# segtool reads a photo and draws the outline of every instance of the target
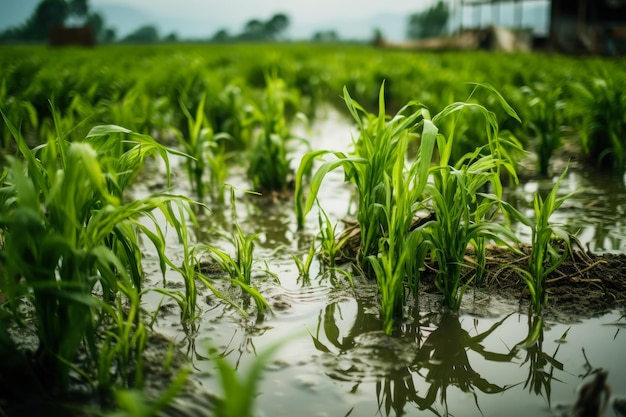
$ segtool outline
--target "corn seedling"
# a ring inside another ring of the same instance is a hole
[[[31,150],[13,124],[3,115],[6,125],[13,135],[22,160],[12,158],[3,175],[0,219],[4,242],[2,246],[2,292],[11,298],[2,309],[10,312],[15,321],[20,322],[20,305],[26,303],[33,306],[39,346],[29,367],[48,393],[61,393],[68,388],[70,371],[77,370],[73,364],[80,349],[86,349],[92,365],[79,375],[91,380],[90,372],[96,371],[97,386],[105,391],[111,387],[111,369],[115,369],[115,382],[119,378],[132,386],[141,384],[141,365],[131,371],[131,364],[135,364],[143,347],[141,340],[145,335],[139,316],[140,298],[143,277],[137,231],[142,231],[156,247],[163,271],[169,261],[165,255],[163,234],[151,211],[160,210],[173,228],[181,226],[171,214],[173,206],[182,206],[188,202],[182,197],[163,194],[123,203],[121,194],[147,154],[153,151],[166,153],[164,148],[139,135],[139,143],[122,153],[106,150],[105,142],[118,143],[120,134],[128,132],[118,127],[103,127],[92,130],[84,142],[67,142],[60,130],[43,145]],[[141,218],[154,221],[154,230],[140,222]],[[116,323],[112,330],[107,329],[111,321]]]
[[[398,142],[404,135],[408,135],[417,127],[421,112],[415,111],[406,116],[404,114],[417,104],[412,103],[402,108],[392,120],[388,121],[385,113],[384,100],[384,86],[381,86],[379,97],[379,115],[376,117],[370,116],[367,125],[358,113],[366,113],[350,96],[346,88],[344,88],[344,99],[349,110],[359,127],[360,135],[355,144],[356,155],[348,155],[344,153],[321,150],[309,152],[302,159],[296,176],[295,207],[299,229],[303,227],[306,214],[311,210],[325,175],[329,172],[339,167],[343,168],[347,180],[356,185],[358,196],[357,219],[361,232],[361,242],[358,258],[360,264],[368,255],[377,255],[379,248],[379,239],[387,234],[388,227],[384,212],[380,209],[386,205],[385,188],[385,176],[391,177],[393,167],[399,153]],[[304,197],[303,178],[316,159],[325,155],[332,155],[337,159],[325,162],[318,168],[311,179],[308,195]],[[428,172],[428,163],[424,163],[419,170],[421,188],[425,185]]]
[[[7,183],[15,187],[15,198],[13,207],[2,207],[1,224],[4,236],[2,292],[10,296],[9,306],[15,318],[19,320],[19,306],[27,300],[35,309],[37,334],[39,339],[39,348],[30,365],[32,372],[38,376],[40,384],[51,392],[67,390],[72,364],[80,348],[85,342],[94,361],[99,359],[96,335],[99,306],[97,299],[92,295],[96,285],[100,285],[105,297],[118,292],[118,275],[124,274],[125,268],[107,247],[100,245],[80,247],[70,228],[64,230],[54,226],[44,212],[51,214],[54,205],[41,206],[38,193],[31,179],[24,174],[24,169],[21,163],[14,161]],[[67,159],[81,167],[82,161],[74,159],[74,152],[70,151]],[[78,200],[65,203],[65,210],[70,210]],[[16,276],[24,280],[25,286],[16,281]],[[68,216],[66,223],[73,223]],[[80,182],[80,189],[86,184]]]
[[[246,89],[239,83],[232,83],[222,87],[220,83],[220,90],[215,101],[208,112],[211,119],[211,124],[217,131],[227,133],[230,137],[228,144],[230,149],[239,150],[246,149],[250,146],[251,129],[247,121],[253,108],[246,105],[247,96]]]
[[[527,87],[522,89],[528,99],[527,105],[523,107],[526,111],[522,116],[536,142],[537,165],[540,175],[547,176],[549,173],[549,168],[550,160],[555,151],[560,147],[563,124],[564,104],[562,88],[541,84],[537,84],[533,88]]]
[[[202,95],[194,116],[190,113],[185,104],[183,98],[180,99],[180,106],[187,120],[188,125],[186,135],[179,131],[175,132],[178,140],[184,150],[190,157],[186,159],[187,170],[188,176],[198,197],[202,201],[206,195],[205,174],[210,174],[209,180],[211,196],[222,204],[224,200],[222,189],[227,175],[225,146],[219,142],[230,138],[225,133],[215,134],[205,115],[205,106],[206,96]]]
[[[310,285],[310,270],[313,260],[315,256],[316,252],[315,242],[312,242],[310,246],[306,256],[303,261],[297,254],[292,254],[292,258],[298,270],[299,279],[303,280],[302,281],[302,285]]]
[[[568,199],[572,196],[574,192],[557,198],[561,181],[567,173],[566,168],[544,200],[539,192],[534,193],[533,205],[535,221],[529,219],[517,210],[508,205],[507,210],[521,223],[531,228],[531,252],[528,263],[528,270],[517,268],[518,273],[528,286],[531,297],[531,302],[534,313],[539,314],[547,301],[548,295],[545,288],[548,275],[556,270],[567,258],[571,252],[570,236],[567,231],[551,223],[550,218],[555,211]],[[565,246],[560,253],[560,245]]]
[[[254,131],[249,152],[248,176],[254,189],[260,191],[286,191],[292,173],[287,145],[294,137],[290,131],[287,110],[287,106],[297,104],[297,97],[287,87],[282,79],[266,75],[266,88],[261,99],[261,103],[257,106],[253,106],[253,110],[248,121]],[[304,139],[300,140],[307,143]]]
[[[259,311],[263,311],[269,307],[269,305],[257,289],[252,286],[252,279],[255,242],[259,235],[257,234],[249,235],[245,234],[236,220],[236,208],[235,189],[231,186],[231,203],[233,215],[233,225],[232,236],[226,236],[233,242],[235,253],[234,258],[225,251],[213,246],[207,245],[198,245],[198,250],[206,253],[216,262],[218,266],[228,274],[232,284],[241,287],[244,293],[252,297]]]
[[[422,142],[417,159],[409,171],[405,172],[405,156],[409,138],[405,136],[398,141],[398,150],[391,177],[385,174],[384,192],[386,200],[384,206],[380,207],[385,216],[388,227],[387,233],[379,241],[379,252],[377,256],[371,255],[367,258],[376,275],[380,297],[381,318],[385,333],[391,334],[395,322],[402,317],[406,297],[405,292],[406,284],[416,297],[419,280],[419,271],[425,260],[428,248],[423,232],[425,226],[412,227],[416,205],[419,201],[426,182],[426,178],[420,178],[419,173],[424,167],[428,168],[435,138],[435,132],[426,120],[422,138]]]
[[[509,229],[488,219],[499,208],[502,191],[500,180],[500,173],[503,168],[515,177],[515,170],[511,161],[500,155],[507,155],[507,150],[503,149],[498,134],[498,126],[493,114],[479,104],[461,103],[453,103],[432,119],[437,124],[441,119],[450,117],[467,106],[477,109],[484,115],[486,122],[485,135],[490,143],[463,157],[453,167],[449,162],[455,138],[454,122],[447,138],[441,134],[437,134],[437,145],[440,159],[439,164],[431,169],[433,181],[425,187],[437,220],[427,229],[427,235],[433,246],[432,255],[438,267],[435,283],[443,293],[445,306],[453,310],[458,310],[463,295],[471,279],[462,282],[462,271],[465,264],[464,259],[468,244],[477,243],[475,249],[484,251],[483,238],[493,239],[497,241],[513,242],[517,239]],[[503,106],[514,117],[518,117],[500,95],[496,93]],[[493,194],[487,197],[483,193],[491,188]]]
[[[571,117],[577,122],[577,126],[584,152],[597,163],[598,167],[604,167],[616,173],[623,173],[626,169],[626,92],[624,78],[610,73],[604,73],[599,77],[594,77],[586,82],[574,83],[572,87],[576,100]]]
[[[177,395],[181,392],[188,378],[189,370],[185,369],[177,375],[165,391],[160,394],[156,399],[147,398],[146,394],[140,390],[134,389],[119,389],[114,392],[114,396],[116,407],[115,411],[105,414],[105,417],[156,417],[168,412]]]
[[[303,209],[301,194],[301,175],[314,158],[328,152],[316,151],[308,154],[303,158],[297,178],[296,189],[296,211],[301,222],[309,209],[325,174],[338,166],[343,166],[347,178],[356,184],[358,196],[357,219],[361,233],[361,243],[358,259],[360,266],[367,259],[376,276],[381,297],[381,316],[385,331],[390,334],[395,318],[401,316],[405,297],[405,282],[412,290],[417,288],[419,272],[427,253],[421,233],[422,228],[412,228],[412,223],[427,182],[429,169],[436,138],[436,129],[430,121],[417,122],[424,113],[419,110],[409,113],[410,107],[417,106],[414,102],[402,108],[394,118],[388,121],[385,113],[384,84],[379,91],[379,116],[367,115],[365,120],[359,114],[365,111],[351,98],[344,88],[344,99],[360,130],[360,135],[355,144],[355,157],[350,157],[338,152],[333,153],[339,160],[324,163],[313,176],[309,195]],[[320,227],[323,238],[322,246],[327,249],[329,256],[337,254],[336,244],[342,246],[343,242],[335,243],[334,230],[327,218],[322,220],[323,211],[320,207]],[[421,144],[416,158],[408,168],[405,159],[409,140],[422,123]]]
[[[320,250],[321,255],[330,269],[331,272],[336,268],[336,259],[341,251],[341,250],[347,239],[347,238],[339,240],[337,239],[336,228],[336,223],[334,226],[328,216],[321,206],[318,205],[318,222],[320,231],[318,237],[321,245]]]
[[[214,352],[209,353],[216,366],[219,380],[222,392],[222,397],[217,400],[215,406],[215,416],[220,417],[251,417],[255,416],[255,399],[258,393],[258,388],[262,378],[263,371],[272,358],[284,344],[285,340],[280,340],[260,352],[252,362],[247,373],[243,374],[229,363],[225,357]]]
[[[30,131],[37,131],[39,126],[39,118],[36,109],[29,101],[21,100],[16,97],[9,96],[7,90],[6,79],[3,79],[0,85],[0,107],[8,119],[15,125],[22,124],[19,129],[24,129]],[[2,150],[8,150],[12,142],[12,135],[9,129],[3,129],[0,139],[0,145]]]
[[[145,81],[140,81],[126,91],[118,91],[109,99],[102,100],[99,104],[99,109],[103,114],[104,120],[108,123],[124,126],[142,134],[157,134],[162,133],[167,130],[173,109],[169,98],[162,96],[156,97],[149,93]]]

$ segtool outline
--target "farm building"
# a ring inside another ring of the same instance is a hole
[[[575,53],[626,54],[626,0],[554,0],[550,1],[540,0],[452,0],[452,8],[460,8],[460,15],[470,19],[461,19],[460,32],[482,30],[484,15],[487,14],[491,25],[500,26],[512,26],[515,29],[522,31],[532,25],[532,18],[524,15],[533,5],[543,5],[548,13],[547,29],[545,34],[534,34],[534,45],[564,52]],[[509,20],[505,25],[502,21],[505,17],[501,10],[505,7],[509,10],[513,9],[513,21],[511,25],[511,13],[507,13]]]

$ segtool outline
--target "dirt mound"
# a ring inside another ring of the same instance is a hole
[[[548,276],[546,284],[548,295],[548,302],[543,312],[549,315],[572,318],[577,316],[586,317],[600,315],[616,309],[626,309],[626,254],[610,254],[596,255],[574,250],[573,255],[567,259],[558,269]],[[520,248],[521,253],[516,253],[507,248],[494,247],[488,250],[485,276],[482,286],[483,291],[495,293],[513,303],[519,303],[527,305],[530,301],[530,294],[525,283],[520,277],[516,268],[526,269],[530,252],[530,246],[524,246]],[[424,292],[437,292],[434,284],[435,270],[430,268],[422,277],[421,282]],[[468,280],[475,272],[468,270],[465,275]],[[468,263],[472,262],[471,252],[466,259]]]

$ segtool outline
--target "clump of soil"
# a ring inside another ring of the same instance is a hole
[[[626,309],[626,254],[611,254],[595,255],[576,250],[560,267],[548,276],[546,283],[548,301],[543,314],[564,318],[587,317],[600,315],[616,309]],[[481,290],[493,293],[510,302],[528,305],[530,301],[530,294],[526,285],[515,268],[526,269],[531,248],[526,245],[519,248],[522,253],[516,253],[507,248],[495,247],[488,248],[486,270]],[[430,293],[438,291],[433,283],[436,272],[432,267],[421,278],[422,290]],[[468,251],[467,262],[472,264],[472,254]],[[469,278],[475,273],[469,269],[465,276]]]
[[[579,250],[571,250],[571,254],[562,265],[547,277],[546,287],[548,294],[548,302],[544,309],[544,314],[566,320],[601,315],[617,309],[626,310],[626,254],[592,254]],[[532,249],[530,245],[520,245],[515,252],[512,248],[487,245],[486,268],[480,291],[497,295],[505,301],[513,304],[518,303],[528,305],[530,301],[530,294],[526,283],[521,279],[517,268],[527,269],[528,260]],[[360,229],[355,221],[346,222],[347,226],[340,239],[347,239],[340,254],[340,262],[355,262],[356,255],[360,249]],[[435,262],[428,262],[420,278],[420,291],[429,294],[439,293],[434,282],[437,271]],[[476,264],[473,250],[469,246],[465,261],[469,267],[464,270],[464,279],[471,279],[475,274],[475,269],[471,266]],[[431,214],[415,220],[411,228],[416,227],[433,218]]]

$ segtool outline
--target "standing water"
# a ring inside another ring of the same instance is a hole
[[[208,302],[199,304],[202,312],[193,330],[179,328],[178,312],[163,305],[154,329],[174,339],[193,361],[192,380],[209,393],[222,396],[213,363],[207,355],[214,348],[244,375],[257,354],[279,340],[285,341],[260,382],[256,402],[259,415],[270,417],[289,416],[415,416],[419,415],[490,416],[565,415],[577,398],[577,387],[593,378],[592,371],[601,368],[608,370],[608,382],[614,395],[626,395],[626,369],[622,363],[626,335],[621,330],[626,324],[618,311],[598,317],[573,318],[564,323],[527,317],[523,308],[479,292],[466,294],[459,314],[443,313],[435,298],[421,297],[418,305],[408,305],[403,324],[396,334],[388,336],[381,331],[375,283],[357,282],[353,287],[342,275],[331,276],[316,259],[308,281],[299,276],[291,254],[304,258],[317,233],[316,210],[308,216],[306,230],[298,233],[291,201],[272,206],[257,205],[254,198],[242,197],[238,199],[238,222],[246,233],[260,233],[255,252],[260,271],[264,260],[280,283],[263,275],[253,282],[272,306],[273,315],[245,318],[228,305],[217,302],[207,290],[203,295]],[[571,170],[561,187],[562,193],[583,189],[563,206],[553,219],[570,226],[587,249],[596,252],[626,252],[626,227],[621,221],[626,202],[626,188],[623,183],[609,185],[605,179]],[[328,118],[316,125],[311,142],[315,149],[348,150],[352,131],[350,123],[331,111]],[[340,169],[326,178],[318,199],[333,223],[350,213],[351,189],[344,184]],[[552,187],[552,180],[528,182],[508,192],[506,200],[530,211],[533,191]],[[223,215],[208,216],[212,228],[221,216],[223,229],[230,230],[229,206]],[[528,241],[528,232],[516,225],[518,234]],[[154,286],[160,285],[160,278],[155,265]],[[526,343],[527,337],[538,332],[535,343]],[[176,252],[175,236],[171,236],[171,249]],[[173,272],[168,281],[180,280]],[[611,408],[606,416],[615,415]]]

